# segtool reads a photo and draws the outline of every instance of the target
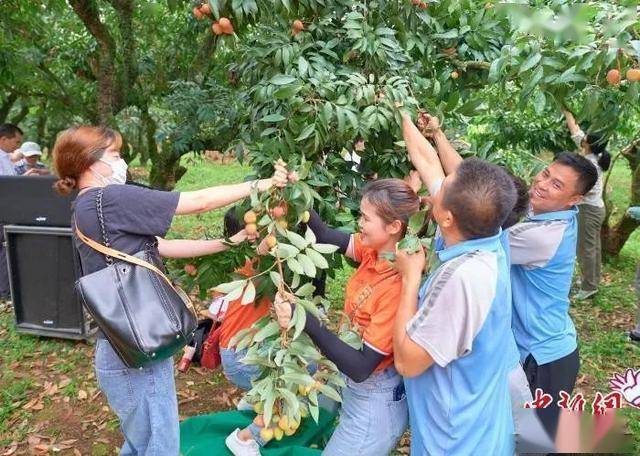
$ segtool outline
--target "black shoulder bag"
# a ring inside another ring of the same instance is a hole
[[[119,356],[127,366],[136,368],[146,366],[150,363],[170,357],[187,344],[195,332],[198,323],[194,307],[187,295],[181,290],[175,287],[162,271],[150,261],[155,261],[160,264],[160,260],[154,256],[146,249],[132,256],[109,247],[109,241],[106,233],[102,208],[103,191],[99,190],[96,200],[97,209],[104,245],[85,236],[76,225],[75,230],[77,237],[88,246],[105,255],[108,267],[82,277],[76,283],[76,288],[84,304]]]

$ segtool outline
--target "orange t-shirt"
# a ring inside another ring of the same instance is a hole
[[[353,239],[353,247],[354,259],[360,263],[358,269],[350,278],[346,287],[344,311],[351,321],[358,325],[360,334],[365,344],[374,350],[386,356],[376,368],[377,373],[393,364],[393,334],[394,322],[401,295],[402,281],[399,274],[387,260],[379,259],[376,251],[370,248],[364,247],[359,234],[354,234]]]
[[[228,348],[231,339],[240,331],[250,327],[257,321],[268,314],[272,302],[267,298],[263,298],[257,303],[251,303],[244,305],[241,304],[241,297],[236,300],[230,302],[222,322],[220,329],[220,348]],[[255,274],[251,260],[247,260],[244,266],[236,270],[237,273],[248,277]]]

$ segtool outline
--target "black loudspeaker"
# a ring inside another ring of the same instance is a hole
[[[36,335],[75,339],[84,339],[90,336],[95,330],[76,295],[74,287],[75,281],[79,274],[79,260],[77,252],[73,245],[70,228],[10,225],[4,227],[11,293],[14,308],[17,331]]]
[[[77,197],[75,193],[64,197],[57,194],[53,189],[53,185],[57,178],[53,176],[0,176],[0,225],[19,225],[65,227],[70,226],[72,201]]]

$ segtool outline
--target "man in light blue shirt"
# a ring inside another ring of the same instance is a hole
[[[596,183],[598,176],[595,166],[585,158],[574,153],[562,153],[533,179],[530,191],[531,214],[524,221],[508,229],[511,260],[511,274],[513,298],[513,329],[523,366],[533,393],[539,388],[552,396],[553,401],[549,407],[537,409],[538,414],[546,430],[553,439],[556,433],[559,413],[558,403],[561,391],[572,394],[579,368],[576,331],[568,312],[570,289],[575,265],[577,236],[577,205]]]
[[[511,292],[508,260],[501,243],[501,226],[516,202],[515,188],[509,175],[499,167],[477,159],[466,160],[456,171],[445,179],[435,152],[421,135],[415,135],[415,126],[405,114],[403,122],[404,141],[410,151],[415,148],[427,150],[428,154],[418,154],[430,163],[416,167],[432,194],[433,215],[440,228],[445,247],[436,253],[441,263],[420,289],[421,274],[425,264],[424,252],[409,255],[405,252],[397,252],[396,267],[403,276],[403,289],[394,329],[394,356],[396,368],[405,377],[412,435],[411,452],[419,455],[471,454],[512,455],[514,451],[514,433],[507,379],[513,360],[504,355],[504,343],[513,337],[511,331]],[[442,185],[438,191],[435,184],[441,181]]]
[[[20,147],[22,140],[23,134],[22,130],[15,125],[11,124],[0,124],[0,176],[5,175],[16,175],[14,165],[11,159],[11,154]],[[2,225],[0,225],[0,299],[8,299],[10,294],[9,280],[8,273],[6,255],[4,244],[4,230]],[[9,197],[7,194],[0,197]]]

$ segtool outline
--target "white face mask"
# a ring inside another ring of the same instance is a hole
[[[110,176],[103,176],[98,174],[102,180],[106,185],[113,184],[126,184],[128,164],[124,160],[120,158],[120,159],[110,162],[103,159],[99,160],[111,167],[112,175]]]

